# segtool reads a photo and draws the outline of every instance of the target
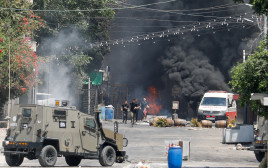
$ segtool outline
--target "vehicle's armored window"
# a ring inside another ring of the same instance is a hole
[[[27,117],[30,118],[31,117],[32,109],[23,109],[22,114],[23,117]]]
[[[66,111],[62,110],[54,110],[54,115],[57,116],[66,116]]]
[[[96,127],[94,119],[86,118],[86,126],[90,128],[95,128]]]

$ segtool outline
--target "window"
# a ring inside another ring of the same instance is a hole
[[[60,110],[54,110],[54,116],[66,116],[66,111]]]
[[[59,128],[66,128],[66,122],[64,121],[60,121],[59,124]]]
[[[96,125],[94,119],[88,118],[86,118],[86,121],[85,126],[90,128],[95,129]]]
[[[210,106],[226,106],[226,98],[211,97],[204,97],[203,101],[202,101],[201,105]]]
[[[23,109],[22,114],[22,116],[27,118],[31,118],[32,109]]]

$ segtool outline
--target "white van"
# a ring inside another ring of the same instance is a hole
[[[236,102],[235,100],[238,99],[238,95],[232,94],[234,93],[229,93],[225,91],[209,91],[204,94],[204,95],[199,106],[198,111],[198,119],[199,121],[204,120],[209,120],[213,121],[220,120],[227,120],[229,116],[231,121],[232,120],[236,119],[237,115]]]

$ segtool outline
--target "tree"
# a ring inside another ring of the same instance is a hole
[[[32,49],[30,44],[31,40],[34,36],[34,32],[39,30],[43,26],[42,19],[34,14],[34,12],[30,10],[32,4],[27,1],[23,0],[10,0],[8,1],[0,1],[0,7],[2,8],[0,11],[0,67],[1,71],[0,76],[0,107],[4,104],[7,99],[8,95],[9,85],[9,63],[10,61],[11,83],[11,98],[16,97],[24,93],[27,89],[31,87],[37,83],[38,65],[39,60],[36,54]],[[17,10],[19,9],[30,9],[28,10]]]
[[[105,55],[109,52],[109,48],[106,45],[100,48],[94,47],[92,48],[90,44],[92,43],[109,40],[109,32],[110,21],[116,13],[108,7],[113,4],[113,0],[67,0],[63,1],[47,0],[34,0],[34,7],[40,15],[44,19],[47,26],[41,29],[37,36],[36,41],[40,44],[37,50],[38,55],[47,56],[49,63],[44,66],[46,70],[40,72],[39,76],[42,83],[38,86],[39,91],[48,92],[56,96],[57,96],[59,89],[65,90],[73,96],[61,95],[69,99],[73,99],[72,104],[76,102],[75,106],[79,106],[78,102],[80,91],[85,80],[88,79],[88,74],[95,69],[100,69]],[[48,87],[52,84],[52,80],[47,80],[57,75],[57,79],[63,79],[66,84],[64,88],[63,87],[53,90]],[[64,72],[59,74],[55,73],[51,75],[50,72],[57,71],[62,71],[64,68]],[[69,72],[65,73],[65,70]]]
[[[249,0],[249,4],[253,5],[253,9],[257,14],[261,15],[262,14],[266,14],[267,16],[268,12],[268,1],[266,0]],[[244,0],[234,0],[234,2],[244,3]]]
[[[267,107],[261,106],[260,102],[258,101],[251,101],[250,103],[250,99],[251,93],[268,93],[268,50],[266,49],[268,45],[267,40],[265,40],[259,43],[261,44],[259,45],[257,50],[251,55],[248,58],[244,63],[238,63],[238,65],[232,68],[231,73],[232,79],[230,82],[231,85],[233,90],[240,94],[240,100],[242,105],[251,103],[251,107],[254,112],[261,116],[266,116],[264,117],[268,118],[268,111]]]
[[[115,13],[115,12],[107,7],[112,4],[113,4],[113,0],[75,0],[77,1],[71,0],[60,1],[48,0],[34,0],[35,7],[33,8],[40,10],[48,10],[46,11],[41,11],[40,16],[47,22],[47,27],[42,29],[38,34],[37,42],[41,44],[40,48],[38,48],[38,53],[41,55],[47,55],[48,51],[54,50],[49,46],[43,45],[44,39],[49,37],[52,41],[58,38],[60,33],[70,34],[75,33],[80,36],[79,44],[75,44],[70,41],[70,42],[65,43],[66,45],[62,47],[60,51],[53,53],[57,58],[62,60],[62,62],[73,66],[77,73],[81,73],[85,72],[88,73],[94,69],[99,69],[101,65],[103,58],[109,51],[107,47],[97,48],[91,48],[90,45],[91,42],[95,42],[104,41],[109,39],[108,33],[110,20],[112,19]],[[81,61],[73,61],[76,57]],[[73,57],[71,63],[69,60],[70,57]],[[81,64],[73,64],[78,62]],[[95,10],[100,9],[102,10]],[[66,58],[59,58],[64,57]]]

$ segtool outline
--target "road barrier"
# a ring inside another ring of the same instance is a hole
[[[227,124],[226,120],[220,120],[215,122],[215,127],[218,128],[226,128]]]
[[[202,120],[201,123],[202,127],[205,128],[212,128],[212,121],[206,120]]]
[[[186,120],[182,119],[175,119],[174,124],[176,126],[186,126]]]

